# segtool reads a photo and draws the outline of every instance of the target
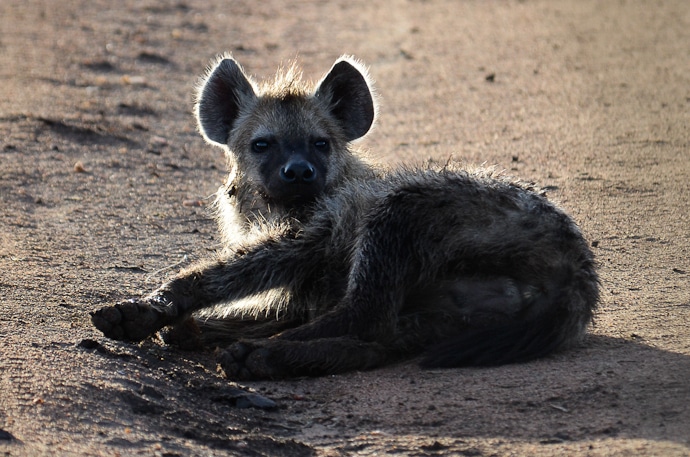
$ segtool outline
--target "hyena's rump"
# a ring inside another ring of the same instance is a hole
[[[189,268],[148,296],[110,306],[93,313],[93,323],[108,337],[136,342],[168,326],[167,340],[183,347],[220,347],[219,362],[229,377],[245,379],[327,374],[374,367],[394,360],[425,354],[423,365],[440,367],[500,364],[532,360],[577,343],[585,333],[598,299],[598,282],[591,251],[572,219],[532,189],[486,170],[465,171],[450,163],[442,167],[404,168],[388,172],[370,165],[348,145],[366,134],[374,122],[376,106],[367,72],[354,60],[342,57],[313,88],[303,83],[294,67],[279,73],[274,82],[261,85],[250,79],[231,57],[220,59],[209,71],[200,90],[196,113],[201,132],[208,141],[225,149],[231,171],[217,198],[218,218],[226,249],[215,258]]]

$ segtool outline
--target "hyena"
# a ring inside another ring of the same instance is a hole
[[[388,170],[371,164],[350,145],[367,134],[375,120],[377,109],[368,72],[353,58],[341,57],[316,85],[304,83],[296,66],[278,73],[274,81],[261,84],[248,77],[237,62],[226,55],[211,66],[199,90],[195,113],[202,136],[210,143],[224,149],[229,163],[229,176],[217,194],[216,209],[225,249],[212,259],[192,266],[147,296],[105,307],[92,314],[92,323],[109,338],[139,342],[167,326],[166,340],[184,347],[216,347],[220,365],[228,378],[245,379],[314,376],[371,368],[420,354],[423,367],[450,367],[527,362],[573,345],[582,339],[598,301],[599,290],[592,252],[573,220],[533,188],[487,170],[464,170],[452,164]]]

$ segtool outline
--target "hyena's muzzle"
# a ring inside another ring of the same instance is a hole
[[[326,140],[318,140],[302,141],[298,142],[269,140],[255,140],[251,149],[260,156],[260,170],[268,197],[272,200],[296,206],[311,202],[323,193],[326,181],[327,171],[326,157],[328,153],[329,145]]]

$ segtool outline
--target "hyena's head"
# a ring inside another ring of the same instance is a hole
[[[356,167],[357,160],[348,148],[349,143],[364,136],[371,129],[376,113],[376,106],[367,73],[359,63],[348,57],[340,58],[320,81],[314,86],[301,82],[301,74],[294,66],[278,74],[273,82],[258,84],[246,75],[238,63],[230,57],[224,57],[211,67],[199,90],[196,114],[201,132],[207,141],[225,148],[232,168],[226,191],[239,211],[250,217],[247,213],[260,213],[255,216],[269,218],[269,213],[285,214],[309,206],[312,202],[350,176]]]

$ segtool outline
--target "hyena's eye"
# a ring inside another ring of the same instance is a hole
[[[251,147],[253,152],[260,153],[266,152],[270,147],[270,145],[269,141],[261,139],[252,142]]]
[[[314,147],[319,151],[324,153],[329,151],[330,149],[330,145],[328,141],[323,139],[314,142]]]

